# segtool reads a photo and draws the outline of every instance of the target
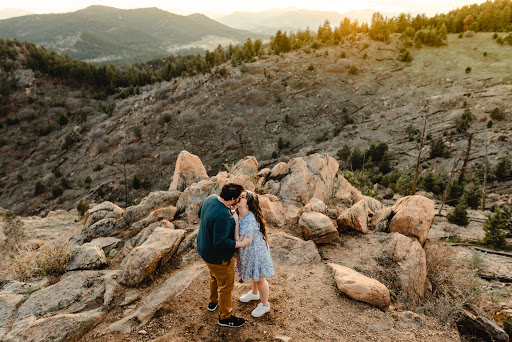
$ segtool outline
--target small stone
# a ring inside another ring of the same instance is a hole
[[[138,331],[138,334],[142,335],[146,335],[147,333],[147,331],[145,330],[142,330]]]

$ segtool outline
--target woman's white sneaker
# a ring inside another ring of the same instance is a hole
[[[253,294],[251,289],[249,292],[243,295],[239,298],[240,301],[246,303],[253,300],[259,300],[260,298],[259,291],[257,294]]]
[[[252,311],[251,315],[256,318],[260,317],[266,313],[269,312],[270,308],[270,304],[266,305],[268,306],[262,305],[264,304],[260,302],[256,308]]]

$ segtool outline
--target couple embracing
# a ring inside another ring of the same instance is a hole
[[[208,306],[208,311],[214,311],[219,308],[219,325],[230,327],[241,327],[246,321],[233,315],[231,306],[235,275],[235,263],[242,282],[251,280],[252,287],[249,292],[241,296],[239,300],[245,303],[254,300],[262,300],[251,313],[253,317],[260,317],[270,310],[269,298],[269,286],[266,278],[273,276],[274,272],[268,242],[265,223],[257,194],[244,190],[241,185],[230,183],[222,188],[220,195],[211,195],[204,200],[199,210],[200,225],[197,240],[197,251],[208,267],[210,272],[210,302]],[[233,257],[238,248],[238,258]],[[234,205],[235,209],[231,210]]]

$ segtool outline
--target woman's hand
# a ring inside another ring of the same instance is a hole
[[[236,248],[240,248],[244,247],[248,245],[252,242],[253,236],[252,234],[250,237],[247,237],[247,232],[242,239],[241,241],[236,241],[235,249]]]

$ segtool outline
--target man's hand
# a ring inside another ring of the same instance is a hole
[[[247,237],[247,232],[242,239],[241,241],[237,241],[235,247],[236,248],[241,248],[246,246],[252,242],[253,236],[252,234],[250,237]]]

